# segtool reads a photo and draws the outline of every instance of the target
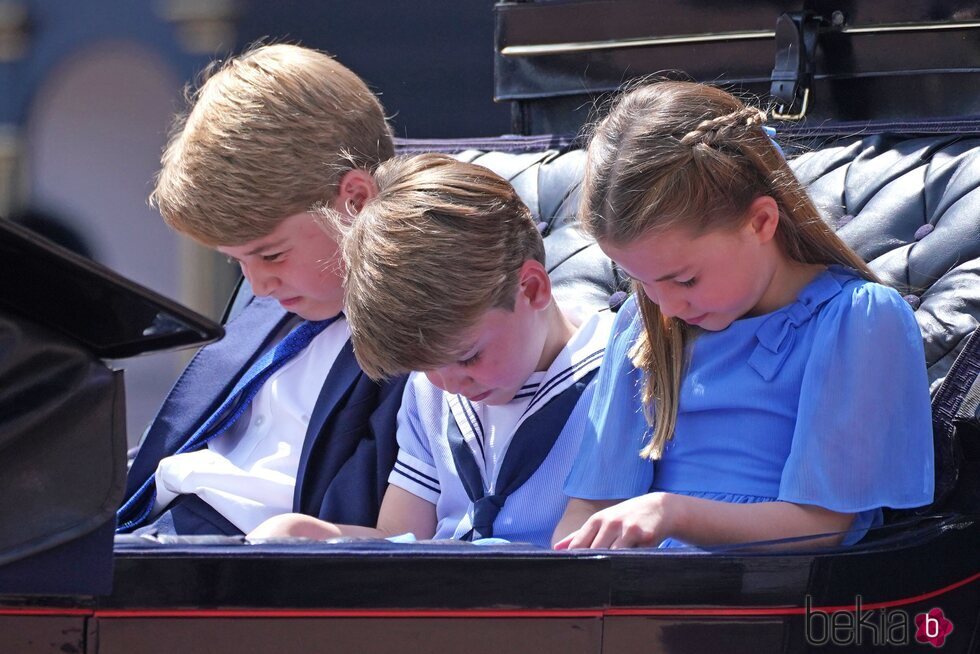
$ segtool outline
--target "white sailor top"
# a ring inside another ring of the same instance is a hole
[[[546,547],[567,503],[562,487],[578,450],[594,388],[594,372],[599,367],[615,316],[605,309],[587,319],[545,372],[533,374],[515,398],[507,405],[491,407],[446,393],[431,384],[423,374],[413,374],[407,383],[398,417],[397,438],[400,452],[388,482],[436,505],[437,518],[436,539],[465,538],[474,527],[474,506],[468,494],[455,461],[448,433],[454,422],[473,455],[486,492],[497,492],[498,475],[513,438],[545,437],[537,430],[520,429],[528,420],[561,394],[585,379],[589,379],[565,423],[546,426],[560,431],[551,450],[526,482],[509,495],[493,522],[493,537],[515,542],[527,542]]]

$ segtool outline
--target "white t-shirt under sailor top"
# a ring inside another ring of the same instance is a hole
[[[459,477],[446,434],[448,423],[458,413],[461,433],[473,452],[487,489],[492,492],[496,483],[496,477],[512,438],[523,422],[554,397],[599,366],[614,318],[611,312],[603,311],[588,318],[545,372],[535,373],[509,404],[498,406],[489,406],[445,393],[430,383],[423,374],[412,374],[407,383],[398,415],[397,438],[400,452],[388,482],[436,505],[437,518],[436,539],[461,538],[472,528],[472,504]],[[494,524],[494,536],[515,542],[527,542],[547,547],[567,502],[562,487],[577,453],[594,387],[594,379],[584,391],[564,426],[554,426],[562,431],[544,462],[526,483],[509,496]],[[521,437],[533,437],[530,432]]]
[[[196,494],[246,534],[270,517],[291,511],[299,461],[311,414],[327,375],[350,335],[348,323],[344,317],[340,317],[314,338],[308,346],[274,373],[257,392],[249,408],[227,432],[209,442],[206,448],[165,458],[160,461],[156,473],[157,494],[153,515],[158,514],[179,494]]]

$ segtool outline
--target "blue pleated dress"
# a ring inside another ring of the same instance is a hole
[[[865,281],[849,269],[833,265],[802,289],[796,301],[772,313],[739,319],[720,332],[700,332],[693,341],[681,389],[676,430],[661,460],[653,463],[638,456],[651,433],[639,401],[643,374],[630,363],[628,352],[643,329],[635,298],[630,298],[620,310],[599,376],[581,449],[564,488],[568,496],[586,499],[625,499],[653,491],[664,491],[729,502],[746,503],[779,500],[855,514],[854,524],[842,543],[856,543],[872,527],[881,523],[881,507],[906,508],[924,505],[932,500],[934,480],[932,430],[928,386],[921,335],[909,306],[894,289]],[[684,545],[669,538],[660,547]]]

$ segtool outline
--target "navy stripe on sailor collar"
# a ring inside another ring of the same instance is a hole
[[[588,333],[584,333],[585,325],[577,331],[552,363],[552,367],[561,366],[558,370],[549,369],[546,373],[547,377],[539,383],[536,391],[512,431],[516,432],[527,418],[531,416],[551,399],[573,384],[586,374],[600,365],[605,351],[605,345],[615,317],[611,312],[599,311],[600,316]],[[485,431],[474,404],[462,395],[447,395],[447,403],[451,412],[451,418],[455,419],[465,440],[470,444],[475,440],[481,454],[480,459],[485,461],[484,440]],[[590,351],[584,357],[576,356],[584,351]],[[522,388],[533,386],[534,382],[525,384]]]

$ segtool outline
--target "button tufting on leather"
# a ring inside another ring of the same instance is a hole
[[[903,295],[903,299],[910,305],[913,310],[917,310],[921,303],[921,297],[911,294]]]
[[[916,230],[914,234],[914,239],[917,241],[921,240],[928,235],[934,230],[934,226],[928,223],[923,225]]]
[[[609,309],[614,312],[618,311],[629,295],[623,291],[617,291],[609,296]]]

